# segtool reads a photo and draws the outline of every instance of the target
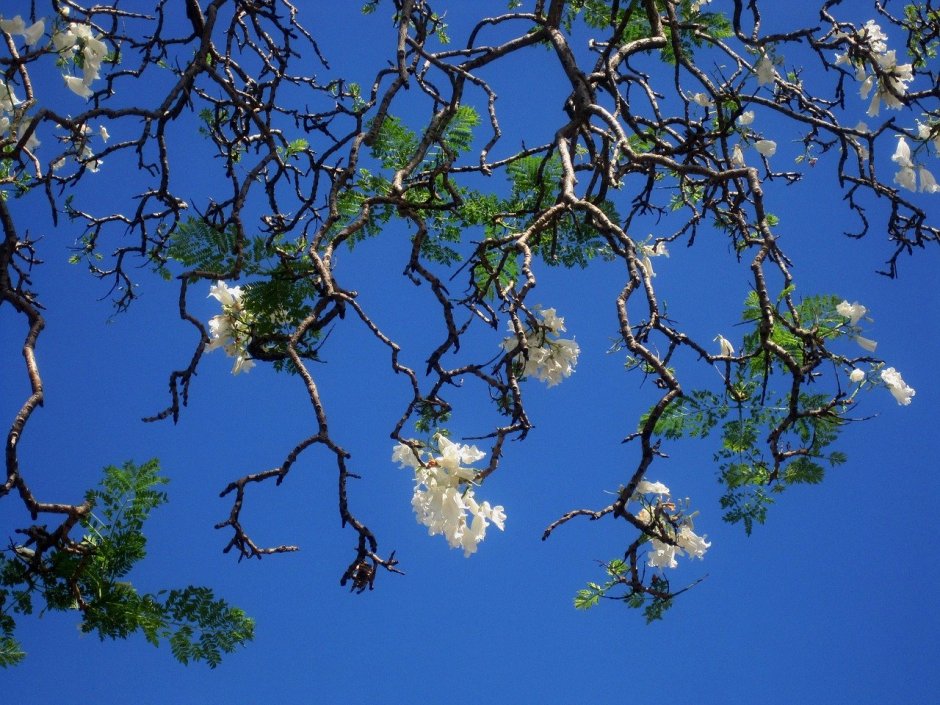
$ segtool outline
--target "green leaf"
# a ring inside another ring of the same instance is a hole
[[[576,609],[589,609],[597,605],[601,594],[599,591],[591,589],[582,589],[577,592],[573,602]]]

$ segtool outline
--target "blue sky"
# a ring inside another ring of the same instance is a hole
[[[701,510],[695,528],[713,543],[703,562],[682,561],[672,584],[708,578],[679,599],[664,621],[647,627],[639,614],[613,602],[583,613],[570,605],[576,589],[601,576],[596,561],[615,558],[633,534],[624,523],[573,521],[542,543],[542,529],[569,508],[604,506],[635,466],[638,449],[620,442],[658,395],[623,368],[623,355],[607,353],[616,330],[614,299],[623,282],[622,264],[600,262],[583,271],[539,270],[539,302],[557,308],[583,351],[575,374],[556,388],[528,383],[529,412],[536,427],[524,443],[509,443],[500,468],[476,494],[507,508],[506,532],[491,532],[469,560],[413,521],[410,474],[392,464],[389,433],[409,396],[405,381],[390,374],[386,353],[359,326],[336,326],[316,374],[337,439],[352,453],[351,506],[379,538],[381,552],[396,550],[406,576],[380,575],[374,591],[352,596],[337,583],[352,554],[353,534],[339,527],[333,462],[320,450],[305,454],[280,488],[263,485],[250,494],[244,517],[259,544],[299,543],[300,553],[239,563],[220,552],[229,537],[211,528],[230,510],[218,491],[239,475],[274,467],[314,427],[307,400],[297,380],[260,366],[247,375],[230,376],[231,360],[216,352],[205,358],[178,426],[139,422],[166,405],[166,375],[189,357],[197,340],[176,314],[176,291],[141,270],[141,299],[114,319],[101,284],[65,260],[78,233],[69,222],[51,229],[39,198],[14,204],[19,219],[33,218],[45,261],[33,278],[48,311],[37,351],[48,396],[22,440],[21,459],[36,495],[75,502],[105,465],[157,457],[170,478],[170,502],[152,517],[148,558],[133,575],[140,590],[204,583],[257,619],[257,639],[214,669],[176,664],[166,647],[154,649],[141,638],[103,643],[78,633],[71,613],[22,620],[18,635],[29,654],[24,664],[0,675],[5,703],[43,705],[80,691],[82,703],[414,703],[653,701],[736,704],[932,702],[939,686],[935,639],[940,623],[934,587],[940,580],[931,517],[940,497],[936,470],[940,301],[933,248],[903,259],[897,282],[875,274],[891,251],[877,227],[861,242],[842,237],[847,220],[830,161],[821,160],[804,182],[770,196],[802,293],[832,293],[869,306],[878,351],[918,392],[911,407],[898,407],[883,388],[863,396],[857,415],[875,417],[846,428],[839,445],[850,458],[819,486],[788,489],[753,536],[722,522],[711,440],[671,443],[649,478],[663,481]],[[693,248],[671,247],[669,259],[656,260],[656,287],[674,315],[704,340],[721,333],[733,339],[748,274],[714,233],[705,233]],[[426,353],[419,344],[442,333],[430,293],[399,277],[407,259],[404,228],[393,229],[340,258],[339,269],[380,324],[409,342],[404,359],[419,369]],[[336,72],[368,77],[394,50],[394,35],[384,11],[363,19],[354,3],[341,10],[315,2],[307,23]],[[517,74],[493,76],[494,82],[520,86],[500,98],[511,150],[524,130],[546,140],[561,118],[559,89],[520,60]],[[27,390],[18,358],[24,323],[0,308],[1,412],[11,419]],[[483,432],[492,413],[468,384],[451,427],[457,437]],[[117,168],[102,170],[88,195],[115,199],[126,182]],[[456,39],[474,3],[445,2]],[[217,312],[217,303],[197,290],[190,300],[204,321]],[[195,193],[207,188],[196,161],[179,179]],[[23,520],[9,497],[0,506],[0,527]],[[790,10],[815,20],[815,6],[799,1]],[[718,373],[705,367],[689,373],[717,385]],[[919,197],[930,214],[939,215],[936,197]],[[781,140],[780,160],[797,153]],[[480,3],[492,15],[505,3]]]

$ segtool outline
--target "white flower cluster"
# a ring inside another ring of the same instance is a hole
[[[694,532],[690,517],[684,517],[678,523],[670,520],[669,512],[675,509],[675,505],[669,500],[670,489],[662,483],[643,480],[637,486],[633,499],[644,502],[644,506],[637,512],[636,519],[642,524],[649,527],[659,533],[671,538],[673,543],[650,537],[651,548],[647,556],[649,567],[676,568],[678,564],[676,558],[685,555],[702,560],[711,543]],[[657,495],[655,503],[647,499],[647,495]]]
[[[915,390],[905,383],[900,373],[892,367],[880,371],[878,377],[895,399],[901,405],[910,405],[912,397],[916,394]],[[845,299],[836,306],[836,312],[847,319],[847,325],[853,333],[858,330],[858,322],[867,315],[868,309],[859,302],[850,303]],[[849,375],[849,380],[858,385],[870,377],[862,369],[854,368]],[[853,335],[857,343],[868,351],[873,353],[878,343],[858,335]],[[877,365],[875,371],[879,370]]]
[[[82,76],[63,75],[64,82],[71,91],[86,99],[93,95],[90,85],[100,77],[101,64],[108,54],[107,45],[98,37],[93,36],[91,25],[66,21],[55,23],[56,27],[44,50],[59,55],[61,65],[81,65]],[[14,109],[20,103],[9,86],[0,82],[0,138],[8,134],[18,140],[29,127],[30,119],[22,114],[17,114]],[[20,14],[10,19],[0,19],[0,30],[12,36],[24,36],[27,47],[34,47],[46,33],[46,22],[43,17],[27,27]],[[97,172],[103,161],[94,158],[94,152],[88,144],[87,136],[92,129],[84,125],[81,134],[62,139],[73,143],[75,158],[92,172]],[[41,144],[34,131],[24,146],[30,152]],[[106,127],[102,125],[97,132],[106,143],[109,137]],[[64,157],[57,160],[52,166],[53,170],[60,168],[66,163]],[[63,6],[60,10],[61,18],[67,18],[69,7]]]
[[[557,316],[554,307],[543,311],[536,309],[536,313],[540,316],[541,320],[534,328],[528,328],[525,333],[527,353],[523,376],[531,376],[547,383],[549,387],[555,386],[573,373],[580,351],[578,344],[573,340],[558,338],[557,333],[565,331],[564,318]],[[510,336],[502,341],[502,348],[508,352],[518,348],[519,340],[514,336]]]
[[[107,47],[100,39],[93,36],[90,25],[78,23],[68,23],[65,29],[56,32],[52,38],[54,48],[60,55],[69,56],[81,55],[82,77],[65,75],[65,83],[70,90],[87,100],[93,93],[90,86],[100,75],[100,68],[102,60],[106,57],[108,52]]]
[[[206,348],[207,352],[220,348],[224,349],[227,355],[236,359],[231,373],[236,375],[242,372],[248,372],[255,364],[248,354],[247,347],[251,339],[250,332],[250,319],[241,302],[243,291],[240,287],[229,287],[222,281],[218,281],[210,289],[209,297],[214,298],[222,304],[222,313],[209,320],[211,339]]]
[[[476,552],[478,545],[485,537],[486,529],[490,523],[504,531],[506,515],[502,506],[492,506],[487,502],[477,503],[471,483],[476,474],[474,469],[462,466],[481,459],[486,455],[474,446],[455,444],[439,433],[433,437],[440,455],[424,459],[405,443],[399,443],[393,448],[392,461],[415,472],[415,486],[412,502],[417,521],[428,528],[429,535],[443,534],[451,548],[463,548],[465,558]]]
[[[894,367],[890,367],[880,371],[880,377],[888,389],[899,405],[909,405],[916,391],[905,383],[900,373],[896,371]]]
[[[82,76],[64,75],[64,80],[68,88],[78,95],[87,99],[94,93],[90,87],[93,81],[99,79],[101,63],[108,54],[107,47],[101,39],[93,36],[91,25],[67,21],[62,28],[55,31],[52,36],[52,50],[65,58],[70,58],[82,66]],[[20,14],[10,19],[0,19],[0,30],[12,35],[21,35],[25,37],[27,46],[34,46],[45,33],[45,19],[41,18],[27,28]],[[68,16],[68,8],[63,6],[61,15]]]
[[[875,63],[881,75],[874,73],[867,75],[865,64],[862,59],[851,60],[848,53],[836,55],[836,64],[851,65],[855,70],[855,78],[861,82],[859,92],[861,99],[867,99],[873,88],[876,89],[866,114],[872,117],[878,116],[882,101],[890,109],[900,109],[904,104],[898,96],[902,96],[907,92],[908,84],[913,81],[912,64],[897,64],[896,51],[887,49],[887,36],[873,20],[869,20],[856,35],[856,40],[859,46],[865,48]]]

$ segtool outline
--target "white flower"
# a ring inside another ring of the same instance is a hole
[[[762,54],[755,66],[755,72],[757,76],[759,85],[773,84],[776,74],[772,60],[766,54]]]
[[[89,87],[81,78],[72,76],[64,76],[64,80],[68,88],[77,95],[86,99],[86,100],[93,95],[93,91]]]
[[[913,192],[916,192],[916,171],[911,167],[902,167],[894,176],[893,181],[900,186]]]
[[[687,553],[689,557],[703,559],[704,554],[711,545],[711,542],[706,542],[704,536],[698,536],[689,525],[683,525],[679,530],[677,537],[677,546]]]
[[[225,307],[232,307],[240,304],[240,300],[243,294],[241,287],[228,287],[224,281],[218,280],[216,284],[210,287],[209,297],[213,297]]]
[[[24,35],[25,33],[26,44],[29,46],[33,46],[43,35],[45,31],[44,19],[40,19],[29,27],[25,29]]]
[[[892,367],[883,370],[880,374],[882,380],[899,405],[909,405],[913,396],[916,394],[915,390],[906,384],[899,373]]]
[[[101,125],[99,128],[99,134],[102,140],[106,143],[111,138],[105,126]]]
[[[918,139],[926,141],[931,139],[932,135],[934,135],[934,129],[937,130],[935,134],[932,139],[934,146],[938,153],[940,153],[940,127],[938,123],[926,124],[917,121]]]
[[[641,256],[640,262],[649,277],[654,277],[655,273],[650,258],[660,256],[670,257],[664,240],[659,242],[652,246],[645,244],[641,244],[638,249]]]
[[[877,342],[873,340],[858,335],[853,337],[857,344],[864,349],[869,352],[875,352],[877,346]]]
[[[661,482],[651,482],[644,479],[639,482],[636,489],[636,495],[649,494],[669,495],[671,490]]]
[[[741,168],[745,166],[745,163],[742,149],[739,142],[732,147],[731,162],[732,166],[736,168]]]
[[[506,516],[504,509],[500,504],[491,508],[488,502],[484,501],[481,506],[483,510],[489,513],[489,517],[492,523],[502,531],[504,527]]]
[[[255,366],[255,362],[245,354],[239,354],[235,355],[235,363],[233,366],[232,373],[234,376],[243,372],[247,372]]]
[[[676,556],[677,546],[663,542],[657,539],[651,538],[652,549],[648,554],[648,566],[652,567],[669,568],[677,568]]]
[[[924,167],[918,167],[918,172],[920,180],[920,191],[930,193],[940,193],[940,185],[938,185],[932,173]]]
[[[63,52],[73,50],[76,44],[77,38],[71,30],[66,30],[54,33],[52,39],[53,45],[57,52]]]
[[[714,104],[714,102],[711,97],[704,93],[700,92],[692,95],[691,100],[701,107],[708,107]]]
[[[25,119],[15,126],[14,135],[18,140],[27,132],[31,124],[31,120]],[[36,135],[36,131],[34,130],[24,145],[26,149],[32,152],[42,144]]]
[[[215,298],[222,306],[222,313],[209,320],[210,340],[205,349],[207,353],[222,347],[227,356],[236,358],[232,370],[234,375],[250,371],[255,365],[247,350],[251,340],[250,331],[251,319],[244,310],[241,301],[243,290],[239,287],[230,287],[220,280],[210,288],[209,297]]]
[[[720,355],[725,356],[734,356],[734,349],[731,343],[725,338],[719,334],[714,340],[720,344]]]
[[[867,21],[863,28],[859,32],[861,42],[866,43],[873,52],[880,53],[885,52],[887,48],[886,42],[887,36],[881,29],[879,25],[872,19]]]
[[[754,145],[758,152],[763,156],[768,158],[773,156],[775,154],[777,146],[776,142],[771,140],[758,140]]]
[[[754,122],[755,116],[754,111],[745,111],[737,118],[736,123],[739,127],[749,126]]]
[[[419,457],[411,447],[403,443],[400,443],[393,447],[392,461],[397,463],[403,467],[410,467],[414,469],[422,467],[421,462]]]
[[[563,317],[558,317],[554,308],[536,312],[542,317],[535,328],[528,328],[525,332],[525,343],[527,351],[527,357],[521,376],[526,377],[530,376],[547,383],[549,387],[555,386],[573,373],[580,351],[578,344],[573,340],[558,338],[557,333],[565,330]],[[515,350],[520,344],[516,336],[508,336],[501,344],[502,348],[508,352]]]
[[[857,384],[862,382],[866,378],[866,374],[862,369],[854,368],[849,375],[850,381]]]
[[[552,333],[565,332],[564,318],[557,316],[556,309],[550,308],[541,312],[542,319],[541,324],[542,326]]]
[[[28,46],[34,45],[43,35],[45,31],[45,26],[44,19],[40,19],[28,27],[25,26],[25,23],[20,15],[16,15],[12,20],[0,20],[0,30],[12,35],[20,35],[24,36]]]
[[[875,74],[865,77],[860,87],[859,92],[861,98],[865,99],[874,87],[875,91],[866,114],[873,117],[879,114],[882,100],[889,109],[900,109],[905,103],[897,96],[903,96],[907,91],[908,85],[914,78],[911,64],[898,65],[895,51],[888,51],[884,41],[874,41],[872,47],[877,46],[875,60],[882,73],[880,78]],[[864,73],[860,67],[856,77],[860,78]]]
[[[840,315],[849,319],[849,325],[855,326],[858,322],[869,310],[857,301],[851,304],[846,300],[844,300],[836,306],[836,312]]]
[[[486,455],[475,447],[453,443],[440,433],[433,438],[441,455],[423,461],[404,443],[397,444],[393,450],[392,460],[401,466],[413,469],[415,473],[415,488],[411,503],[417,521],[428,528],[429,535],[443,534],[452,548],[462,548],[466,558],[476,552],[478,544],[484,539],[487,526],[491,523],[499,529],[504,530],[506,515],[502,505],[492,506],[487,502],[477,503],[473,488],[469,483],[476,475],[476,470],[460,466],[461,462],[472,463]]]
[[[8,20],[0,19],[0,30],[12,35],[20,35],[25,34],[25,23],[20,15],[17,15],[13,18]]]
[[[895,152],[891,159],[901,167],[913,167],[913,164],[911,160],[911,153],[910,146],[908,145],[904,136],[898,136],[898,144]]]

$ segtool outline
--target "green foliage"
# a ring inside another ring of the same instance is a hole
[[[608,0],[573,0],[567,4],[561,25],[570,33],[576,19],[580,18],[589,28],[596,29],[622,27],[622,35],[618,38],[621,44],[652,36],[652,29],[642,3],[618,3],[618,11],[614,11],[613,3]],[[691,22],[683,23],[678,39],[682,52],[687,60],[693,60],[694,49],[705,45],[704,36],[720,39],[734,35],[729,19],[722,13],[705,12],[707,6],[703,6],[694,12],[692,8],[692,0],[683,0],[675,6],[679,16],[694,21],[694,26]],[[671,29],[668,25],[664,27],[668,41],[660,51],[661,59],[671,65],[677,64],[671,37]],[[665,3],[657,2],[658,10],[663,13]]]
[[[407,127],[400,118],[389,115],[382,120],[371,147],[371,155],[381,163],[384,168],[398,170],[406,166],[412,159],[417,149],[419,142],[418,138],[414,131]]]
[[[303,138],[298,138],[288,143],[286,146],[277,148],[279,153],[284,159],[291,159],[306,151],[309,145],[308,141]]]
[[[670,591],[668,579],[659,575],[653,576],[650,587],[645,587],[641,581],[632,579],[629,575],[629,565],[622,559],[615,559],[604,565],[607,578],[603,585],[590,581],[585,589],[578,590],[573,600],[575,608],[585,610],[589,609],[597,605],[601,598],[620,600],[633,609],[643,609],[647,624],[663,618],[664,613],[672,606],[674,596]],[[617,589],[626,590],[619,594],[609,594]]]
[[[686,436],[697,438],[704,438],[720,420],[726,417],[729,409],[727,398],[707,390],[697,390],[679,397],[669,404],[658,420],[654,429],[655,434],[670,439],[676,439]],[[641,416],[640,427],[644,427],[649,417],[649,412]]]
[[[227,272],[235,265],[237,234],[232,226],[222,231],[201,218],[190,217],[178,225],[166,253],[167,257],[180,263],[185,267],[208,271]]]
[[[741,361],[727,367],[730,375],[721,394],[708,390],[689,391],[671,401],[658,419],[652,433],[666,439],[703,438],[718,429],[721,443],[714,455],[724,493],[720,501],[726,522],[742,524],[747,534],[764,522],[775,495],[796,484],[817,484],[823,481],[826,468],[845,463],[846,454],[830,449],[845,422],[840,413],[845,405],[833,402],[829,394],[802,391],[791,399],[792,372],[779,357],[770,355],[761,342],[761,309],[757,294],[752,292],[746,299],[741,319],[754,327],[744,337]],[[768,334],[769,340],[779,346],[803,368],[821,363],[820,342],[853,332],[845,326],[845,318],[836,312],[838,297],[827,295],[810,297],[792,307],[782,305],[792,295],[792,287],[781,292]],[[776,437],[777,459],[768,444],[772,436]],[[649,412],[640,419],[641,430],[649,420]]]
[[[16,615],[32,615],[35,596],[45,603],[43,611],[81,611],[81,632],[97,634],[100,639],[125,639],[139,631],[154,646],[167,639],[173,654],[180,662],[204,661],[214,668],[226,654],[253,638],[253,622],[243,611],[215,598],[210,588],[193,586],[143,595],[126,578],[134,566],[146,556],[146,540],[142,527],[152,511],[168,500],[161,488],[168,481],[160,475],[156,459],[140,465],[107,466],[99,487],[85,494],[93,509],[80,520],[86,535],[77,543],[69,540],[46,547],[11,546],[12,558],[0,555],[0,667],[17,663],[25,656],[13,636]]]
[[[477,111],[473,107],[461,105],[457,109],[444,131],[442,142],[446,149],[456,155],[469,151],[473,140],[473,129],[479,125],[481,120]]]
[[[604,590],[598,583],[589,582],[586,589],[579,590],[574,599],[574,607],[578,609],[588,609],[597,605],[601,596],[604,594]]]
[[[30,190],[32,178],[24,169],[17,169],[12,159],[0,159],[0,199],[7,200],[11,192],[7,187],[12,186],[12,193],[16,199],[24,195]],[[3,151],[8,151],[9,148]]]
[[[916,70],[927,66],[928,61],[936,58],[940,47],[940,33],[937,28],[940,27],[940,10],[930,7],[929,2],[926,6],[917,4],[909,4],[904,6],[903,11],[906,25],[908,29],[907,48],[909,54],[913,59],[913,66]]]
[[[517,160],[507,167],[507,174],[511,183],[511,196],[501,207],[502,212],[520,214],[513,217],[502,218],[501,223],[511,232],[523,231],[531,222],[529,215],[537,212],[557,199],[563,172],[561,160],[556,156],[545,158],[532,156]],[[543,229],[528,242],[532,248],[547,264],[554,265],[586,267],[589,262],[598,256],[606,257],[608,253],[605,242],[595,227],[587,220],[583,211],[566,213],[552,223],[551,227]],[[621,219],[610,201],[595,204],[615,223]]]

